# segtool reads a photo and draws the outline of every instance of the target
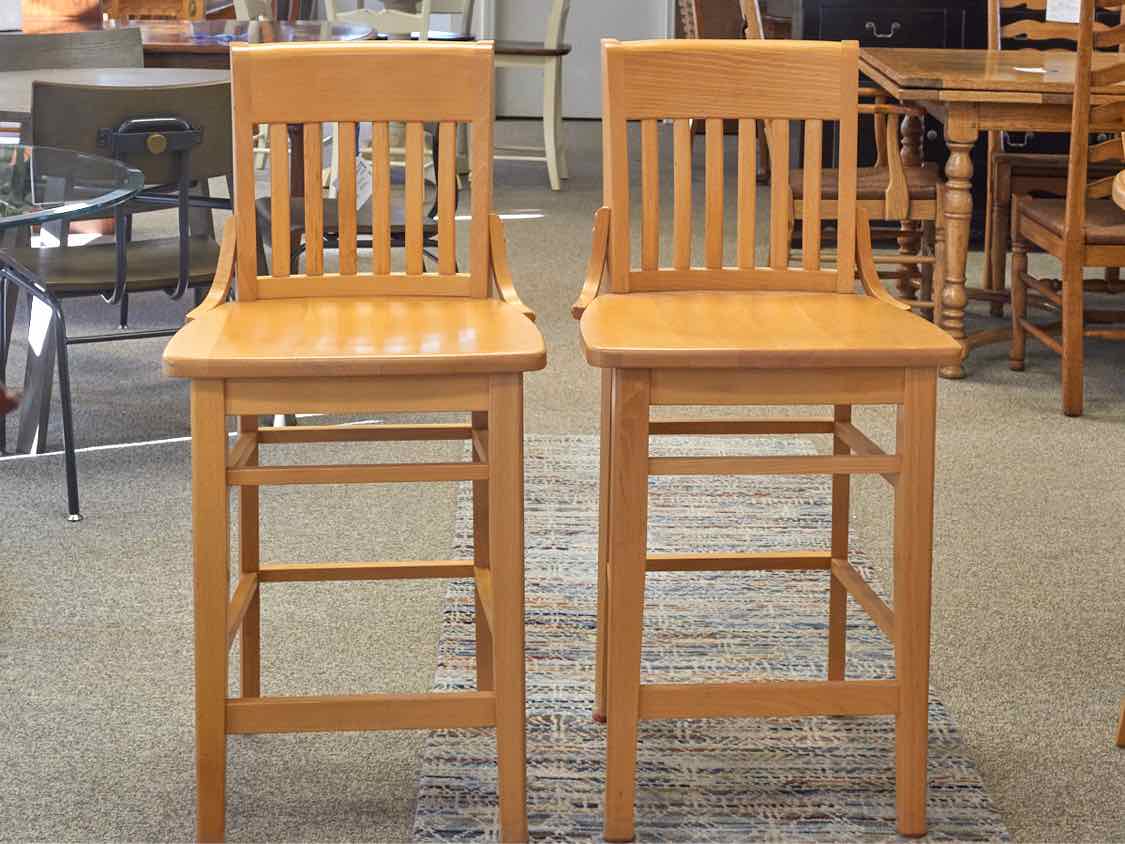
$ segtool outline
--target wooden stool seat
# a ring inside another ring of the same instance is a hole
[[[961,346],[940,328],[882,302],[863,296],[814,293],[756,291],[752,292],[690,292],[605,294],[592,301],[581,322],[581,335],[589,364],[600,367],[629,368],[692,366],[757,368],[761,367],[886,366],[938,366],[958,361]]]
[[[499,300],[427,297],[282,299],[227,303],[194,320],[173,338],[165,353],[165,372],[171,376],[190,378],[224,378],[385,375],[522,372],[541,369],[546,361],[543,337],[521,311]]]
[[[916,200],[936,200],[937,192],[942,180],[937,167],[932,165],[903,168],[909,198]],[[857,198],[861,200],[883,200],[891,181],[891,171],[885,167],[862,167],[857,169]],[[839,192],[839,171],[835,169],[826,169],[821,171],[823,175],[822,194],[823,199],[835,199]],[[798,169],[791,171],[790,177],[793,193],[796,198],[804,198],[804,171]]]

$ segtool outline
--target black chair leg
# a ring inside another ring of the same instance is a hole
[[[61,307],[55,312],[56,326],[57,358],[62,418],[68,509],[67,520],[73,522],[81,521],[83,517],[80,512],[71,395],[67,350],[66,329]]]
[[[10,285],[0,272],[0,385],[6,384],[6,370],[10,344],[12,324],[14,315],[14,305],[19,296],[14,290],[10,290]],[[6,416],[0,413],[0,454],[6,453],[6,439],[7,433]]]

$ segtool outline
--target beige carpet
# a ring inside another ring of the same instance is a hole
[[[1061,417],[1057,358],[1032,344],[1027,373],[1010,373],[1003,345],[976,352],[968,364],[969,379],[940,386],[933,684],[955,719],[1007,827],[1019,841],[1125,840],[1125,752],[1111,746],[1125,676],[1125,345],[1093,342],[1089,348],[1086,418]],[[11,840],[184,839],[191,836],[189,572],[186,444],[171,444],[81,454],[85,523],[66,525],[60,458],[0,462],[0,778],[0,836]],[[236,745],[229,801],[232,840],[405,840],[411,829],[420,736],[380,735],[344,742],[335,737],[257,738]],[[507,214],[511,261],[517,282],[547,338],[551,364],[526,382],[527,431],[577,435],[597,430],[597,374],[584,364],[568,309],[581,283],[593,211],[601,201],[599,126],[595,123],[569,123],[571,178],[562,192],[549,192],[543,166],[503,162],[496,164],[496,209]],[[423,583],[412,587],[354,587],[267,601],[267,689],[332,690],[379,683],[381,688],[426,690],[432,681],[443,586]],[[451,548],[454,520],[453,490],[415,487],[402,494],[348,489],[279,494],[270,500],[264,537],[272,553],[294,559],[338,554],[443,557]],[[74,348],[72,365],[80,446],[186,436],[186,389],[159,375],[160,340]],[[858,482],[853,528],[878,571],[885,571],[890,508],[879,480]],[[72,331],[112,326],[112,309],[87,302],[71,307]],[[156,297],[137,297],[136,325],[175,318],[184,309]],[[893,438],[892,414],[886,409],[858,413],[859,421],[885,444]],[[501,138],[530,138],[535,126],[502,125]]]

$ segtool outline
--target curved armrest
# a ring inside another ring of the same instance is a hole
[[[536,318],[535,313],[523,303],[514,287],[508,262],[506,237],[502,221],[496,213],[490,213],[489,218],[490,248],[493,276],[501,299],[517,309],[533,323]]]
[[[873,257],[873,249],[870,228],[870,217],[866,209],[858,208],[856,226],[856,261],[862,287],[867,295],[883,303],[901,310],[910,310],[910,306],[890,295],[882,284]]]
[[[580,319],[584,311],[598,294],[607,261],[610,224],[610,208],[602,206],[595,213],[593,231],[593,242],[582,290],[576,302],[572,306],[571,311],[573,319]]]
[[[235,219],[233,214],[224,225],[219,257],[211,288],[203,302],[185,315],[185,323],[202,316],[225,302],[229,296],[232,283],[236,245],[236,232]]]

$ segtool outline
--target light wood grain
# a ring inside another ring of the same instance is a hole
[[[275,697],[228,700],[224,706],[230,734],[247,734],[260,733],[472,728],[490,726],[495,723],[495,698],[490,692],[452,692],[429,694]]]
[[[360,580],[430,579],[437,578],[469,578],[473,576],[471,560],[435,560],[431,561],[328,562],[306,563],[271,563],[261,564],[258,570],[258,578],[261,583],[280,582],[316,582]]]
[[[763,681],[751,683],[707,684],[647,684],[640,688],[639,716],[641,720],[661,720],[673,718],[790,717],[808,715],[875,715],[895,713],[898,705],[898,683],[886,680],[858,680],[845,682],[811,681]]]

